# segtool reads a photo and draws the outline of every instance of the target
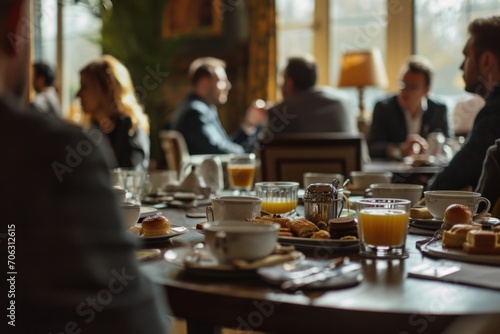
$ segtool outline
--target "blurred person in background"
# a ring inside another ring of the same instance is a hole
[[[354,117],[355,108],[344,94],[338,90],[324,87],[320,88],[316,87],[318,69],[315,60],[309,56],[289,58],[283,73],[283,79],[282,90],[283,100],[268,110],[269,129],[274,133],[297,133],[320,132],[344,132],[354,134],[358,133]]]
[[[136,245],[133,238],[127,234],[111,185],[108,168],[100,151],[94,143],[95,138],[90,137],[79,127],[69,125],[58,119],[28,111],[27,100],[24,94],[29,84],[29,43],[25,42],[25,24],[30,21],[26,14],[28,1],[18,0],[0,0],[0,156],[4,159],[0,166],[0,181],[4,194],[0,206],[2,215],[0,234],[1,253],[6,262],[1,287],[4,333],[77,333],[166,334],[168,325],[163,290],[156,286],[140,271],[134,252]]]
[[[495,17],[475,19],[468,26],[469,38],[463,50],[464,60],[459,68],[463,71],[466,91],[480,95],[485,99],[485,104],[476,117],[472,128],[462,147],[445,168],[431,179],[428,186],[429,190],[443,190],[476,189],[480,177],[487,149],[494,144],[496,139],[500,137],[500,43],[497,42],[500,35],[500,15]]]
[[[221,105],[227,102],[229,92],[232,87],[225,70],[226,64],[223,60],[211,57],[203,57],[193,61],[189,67],[188,76],[191,86],[191,91],[175,111],[171,129],[179,131],[184,137],[190,154],[220,154],[253,152],[258,138],[258,134],[262,123],[266,120],[265,111],[266,103],[261,100],[257,100],[247,109],[244,120],[238,130],[230,137],[222,126],[216,105]]]
[[[41,62],[33,64],[33,86],[36,92],[33,104],[37,110],[44,112],[52,116],[62,118],[62,114],[59,102],[58,92],[54,86],[55,77],[54,72],[49,65]]]
[[[99,132],[103,139],[100,144],[110,169],[119,167],[134,168],[144,170],[148,170],[150,153],[149,120],[136,98],[134,89],[130,75],[125,66],[111,55],[105,55],[98,59],[88,64],[80,72],[80,82],[81,86],[77,94],[80,99],[83,112],[90,118],[89,131],[95,130]]]
[[[446,138],[450,137],[450,125],[446,106],[428,97],[431,86],[433,73],[430,62],[426,58],[419,56],[411,56],[401,68],[400,89],[398,94],[377,102],[374,108],[372,121],[367,140],[371,158],[383,158],[400,160],[407,156],[417,153],[426,153],[429,146],[425,138],[433,132],[442,132]]]

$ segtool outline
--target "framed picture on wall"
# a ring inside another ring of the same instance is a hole
[[[163,14],[162,35],[165,38],[193,34],[200,34],[217,35],[221,33],[222,24],[224,11],[222,7],[224,5],[221,0],[169,0],[165,6]]]

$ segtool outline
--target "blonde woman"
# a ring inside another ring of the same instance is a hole
[[[136,98],[131,78],[129,73],[125,66],[112,56],[104,55],[99,59],[90,63],[80,71],[80,89],[77,94],[80,99],[83,111],[90,118],[89,131],[99,131],[103,136],[92,136],[100,141],[99,145],[102,149],[108,163],[109,168],[124,167],[132,167],[147,170],[149,163],[150,149],[148,117],[143,111]]]

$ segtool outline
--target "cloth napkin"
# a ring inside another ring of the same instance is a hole
[[[233,263],[234,266],[240,269],[255,269],[263,267],[272,266],[278,264],[287,262],[297,260],[304,258],[304,254],[298,251],[292,250],[285,253],[281,252],[276,253],[276,252],[264,258],[253,261],[241,260],[234,260]]]
[[[408,277],[427,279],[474,286],[492,289],[496,290],[500,290],[500,267],[461,263],[457,264],[453,263],[447,263],[438,262],[434,263],[424,263],[410,269]]]

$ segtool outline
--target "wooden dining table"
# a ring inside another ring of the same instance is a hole
[[[441,333],[447,328],[467,319],[484,320],[500,316],[500,291],[447,282],[412,278],[408,277],[408,270],[422,263],[436,263],[442,260],[423,257],[414,243],[428,237],[409,234],[406,240],[410,258],[403,260],[379,260],[359,259],[356,252],[341,252],[335,249],[319,249],[304,251],[308,258],[333,258],[348,255],[352,261],[359,261],[362,265],[363,280],[354,287],[338,289],[300,290],[288,292],[266,282],[256,275],[246,277],[204,276],[190,273],[181,266],[167,262],[162,256],[142,262],[141,268],[153,281],[164,287],[165,297],[173,316],[187,319],[188,333],[209,333],[221,326],[240,329],[279,333]],[[189,227],[189,232],[161,243],[144,245],[143,248],[159,248],[163,254],[167,251],[194,245],[204,241],[204,236],[195,229],[196,224],[202,222],[204,218],[190,218],[186,216],[188,210],[180,208],[167,208],[160,211],[174,224]]]

